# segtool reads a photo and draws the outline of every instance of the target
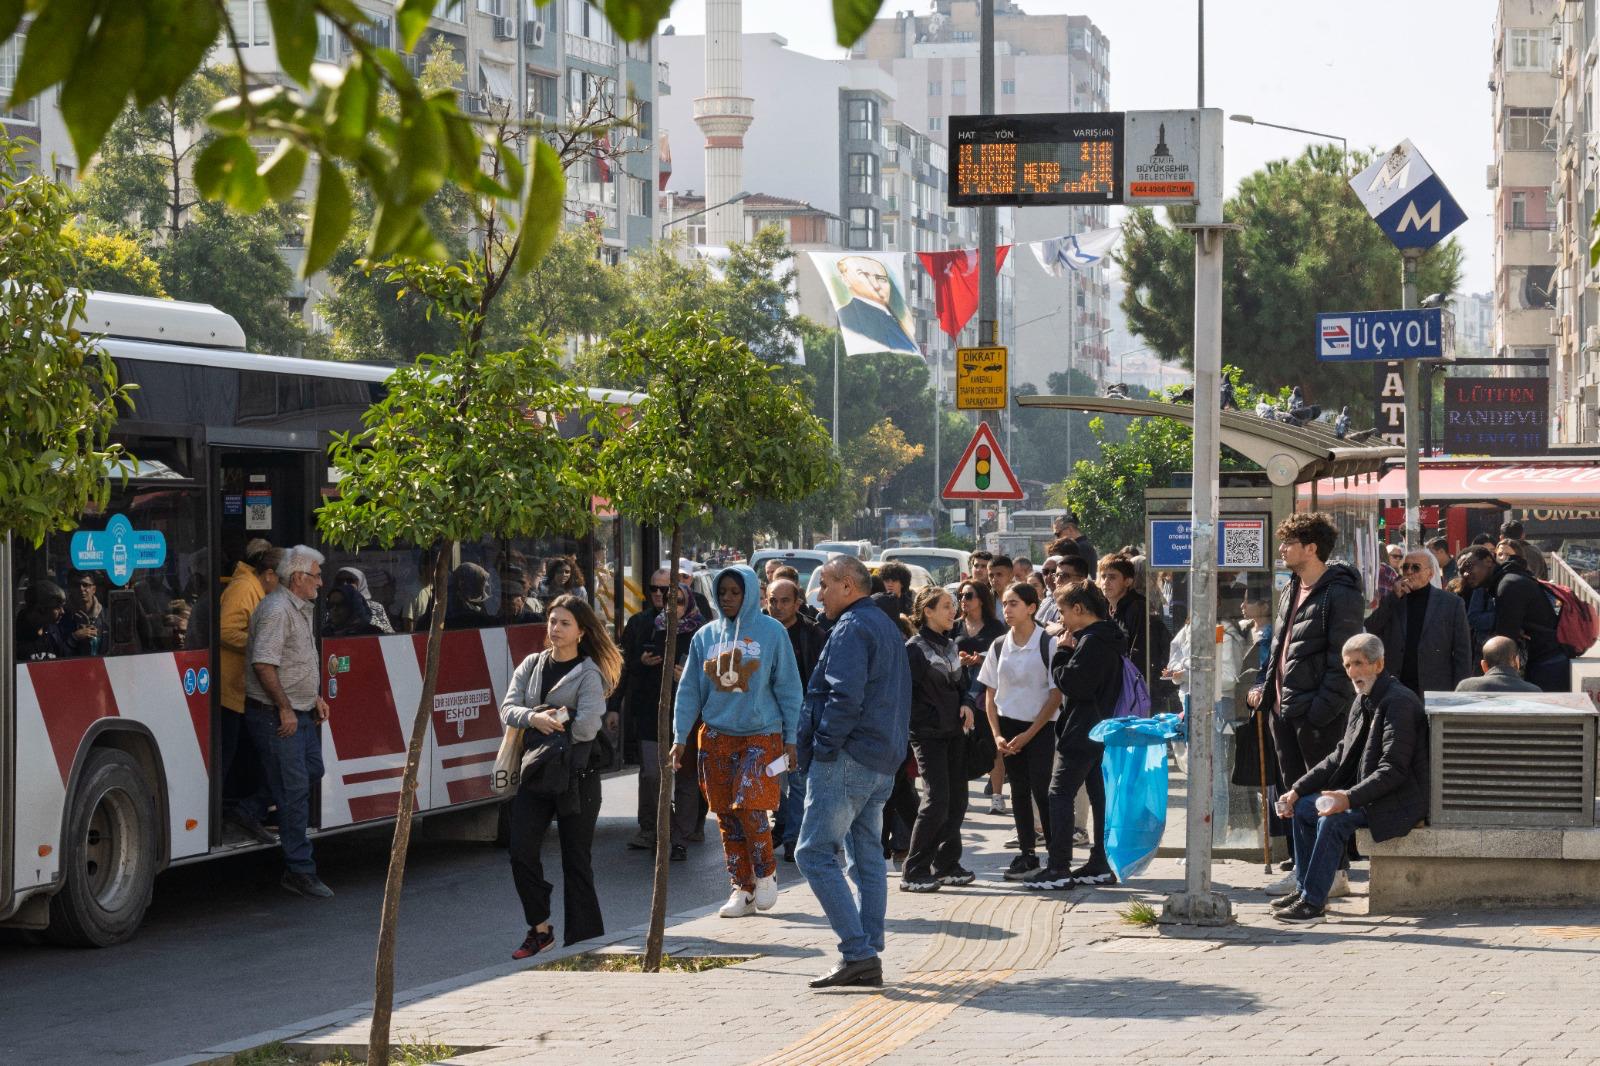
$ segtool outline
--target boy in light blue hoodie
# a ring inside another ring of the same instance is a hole
[[[717,813],[733,892],[719,913],[732,918],[771,908],[776,901],[776,867],[768,813],[778,808],[782,771],[793,764],[803,692],[791,643],[783,625],[760,611],[760,587],[754,571],[742,565],[721,570],[715,582],[717,617],[694,634],[677,695],[672,762],[678,768],[691,731],[700,723],[699,778],[711,810]]]

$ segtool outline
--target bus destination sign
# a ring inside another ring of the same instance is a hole
[[[955,206],[1102,205],[1123,203],[1124,113],[1092,113],[978,116],[958,115],[949,116],[949,205]]]

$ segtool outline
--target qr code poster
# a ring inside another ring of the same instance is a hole
[[[1219,566],[1223,569],[1264,569],[1267,563],[1266,545],[1267,539],[1266,521],[1262,519],[1246,519],[1242,520],[1223,520],[1219,522]]]

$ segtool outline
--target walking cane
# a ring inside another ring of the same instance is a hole
[[[1272,870],[1270,851],[1268,792],[1264,743],[1264,713],[1259,707],[1255,715],[1255,720],[1258,743],[1258,754],[1262,817],[1263,872],[1271,874]]]

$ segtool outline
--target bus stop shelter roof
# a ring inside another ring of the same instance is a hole
[[[1265,469],[1271,482],[1280,485],[1302,484],[1320,479],[1382,472],[1386,460],[1403,457],[1404,449],[1375,439],[1369,441],[1337,437],[1327,425],[1314,421],[1300,427],[1235,410],[1222,410],[1219,442]],[[1020,406],[1071,410],[1136,417],[1169,418],[1192,423],[1194,410],[1191,405],[1121,398],[1066,395],[1018,395],[1015,400]]]

